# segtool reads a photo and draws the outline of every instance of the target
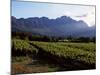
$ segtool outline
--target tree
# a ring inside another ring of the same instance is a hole
[[[71,35],[67,37],[68,40],[72,40],[72,36]]]
[[[96,37],[93,37],[92,40],[92,42],[96,43]]]
[[[88,37],[80,37],[77,39],[81,42],[90,42],[90,38]]]

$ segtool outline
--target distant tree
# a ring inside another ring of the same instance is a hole
[[[68,40],[72,40],[72,36],[71,35],[67,37]]]
[[[81,42],[90,42],[90,38],[88,37],[80,37],[77,39]]]
[[[92,40],[92,42],[96,43],[96,37],[93,37]]]

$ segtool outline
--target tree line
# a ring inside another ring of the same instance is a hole
[[[65,37],[57,37],[53,36],[39,35],[34,35],[30,33],[26,32],[12,32],[11,36],[12,34],[12,38],[20,39],[24,40],[35,41],[39,41],[52,42],[56,42],[60,41],[65,42],[94,42],[95,44],[96,40],[96,37],[95,36],[91,38],[89,37],[80,37],[76,38],[71,36],[72,35]]]

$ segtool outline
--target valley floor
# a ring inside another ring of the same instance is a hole
[[[13,40],[12,55],[12,65],[11,63],[12,69],[12,75],[20,74],[35,73],[40,73],[62,71],[67,71],[82,70],[86,70],[95,69],[96,64],[95,53],[96,49],[95,51],[95,44],[93,43],[74,43],[58,42],[41,42],[33,41],[17,40]]]

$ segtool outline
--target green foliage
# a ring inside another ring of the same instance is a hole
[[[80,37],[77,39],[81,42],[90,42],[92,40],[88,37]]]
[[[79,43],[85,42],[83,43],[94,42],[94,44],[96,40],[94,36],[93,38],[87,37],[80,37],[76,38],[71,36],[71,35],[63,37],[64,36],[60,37],[55,37],[57,36],[53,37],[55,36],[49,36],[43,35],[37,34],[39,35],[29,33],[27,32],[12,32],[12,38],[24,40],[34,41],[38,41],[51,42],[56,42],[60,41],[69,42],[81,42]],[[68,41],[65,41],[66,40]]]
[[[37,54],[38,50],[38,49],[33,46],[32,47],[29,43],[29,41],[21,40],[17,39],[13,39],[15,40],[12,40],[12,48],[17,51],[18,50],[25,52],[36,52]]]
[[[37,51],[37,49],[29,44],[28,41],[15,39],[16,40],[11,41],[13,42],[13,47],[14,45],[15,50],[28,50],[32,51],[34,51],[32,50]]]
[[[48,42],[50,43],[46,42],[33,42],[33,44],[34,44],[41,48],[47,52],[49,52],[54,55],[56,55],[60,57],[63,57],[67,59],[68,58],[73,59],[84,62],[90,64],[94,64],[95,62],[95,46],[94,45],[96,44],[93,44],[89,43],[87,44],[83,43],[85,44],[80,43],[76,44],[78,43],[63,43],[59,42],[55,43],[52,43]]]
[[[63,57],[67,59],[72,59],[78,61],[79,61],[90,64],[95,64],[96,57],[95,54],[95,43],[71,43],[57,42],[42,42],[32,41],[28,41],[15,39],[13,40],[12,41],[12,46],[13,50],[21,51],[21,54],[28,54],[28,52],[31,52],[31,56],[32,55],[34,51],[36,55],[37,53],[41,50],[35,47],[36,46],[40,48],[46,52],[51,53],[49,54],[55,55],[59,57]],[[15,53],[16,55],[16,52]]]
[[[21,56],[20,57],[16,56],[17,57],[12,57],[12,62],[25,62],[25,60],[30,60],[30,58],[29,57],[25,57]]]

